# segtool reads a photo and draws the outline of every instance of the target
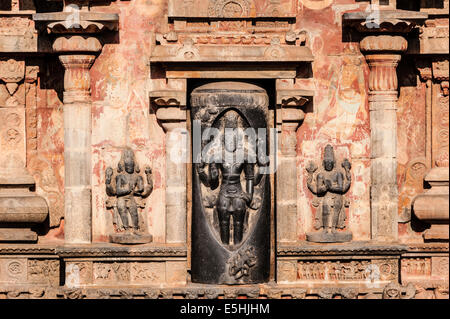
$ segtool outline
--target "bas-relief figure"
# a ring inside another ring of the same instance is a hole
[[[131,244],[145,243],[152,241],[152,236],[143,232],[138,212],[140,208],[145,208],[145,203],[144,199],[150,195],[153,189],[152,171],[150,167],[145,167],[145,180],[142,175],[139,167],[136,161],[134,152],[128,148],[122,151],[121,158],[116,169],[109,167],[105,171],[106,179],[106,192],[109,197],[106,204],[106,207],[113,210],[113,224],[117,233],[110,236],[110,241],[118,243]]]
[[[323,169],[318,170],[317,165],[311,161],[306,169],[308,174],[307,181],[307,185],[309,189],[316,197],[314,203],[317,208],[315,228],[321,231],[307,234],[307,240],[314,242],[346,242],[352,240],[352,233],[345,231],[339,231],[339,229],[344,229],[346,219],[345,208],[350,205],[343,195],[349,190],[351,183],[351,165],[348,159],[344,159],[341,164],[342,168],[338,168],[332,145],[327,145],[324,150],[323,163]]]
[[[254,190],[254,186],[259,184],[262,174],[257,174],[257,178],[255,181],[255,164],[245,161],[241,162],[237,161],[238,142],[239,134],[224,134],[223,139],[223,143],[224,147],[222,153],[222,161],[213,162],[209,164],[209,173],[205,172],[206,163],[202,162],[197,165],[197,172],[202,183],[206,186],[214,190],[220,185],[218,198],[214,205],[219,221],[221,242],[226,245],[230,245],[230,219],[232,219],[233,237],[233,244],[238,244],[242,241],[244,229],[244,223],[247,210],[253,200]],[[234,112],[229,112],[224,115],[226,128],[238,128],[238,114]],[[241,183],[241,175],[244,174],[246,187],[244,193]]]
[[[202,151],[193,171],[193,214],[192,237],[192,282],[237,284],[264,282],[268,280],[269,268],[270,213],[270,195],[269,180],[265,174],[268,162],[259,156],[265,145],[263,140],[268,136],[251,138],[244,133],[261,128],[267,128],[267,116],[268,98],[265,90],[250,84],[235,82],[219,82],[199,87],[192,92],[192,118],[201,124],[202,135],[210,128],[216,129],[217,134],[202,143]]]

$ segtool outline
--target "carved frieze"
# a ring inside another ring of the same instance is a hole
[[[298,265],[298,280],[303,281],[363,281],[372,282],[396,280],[398,272],[397,260],[379,260],[375,259],[373,260],[369,260],[335,261],[300,261]]]
[[[269,17],[295,17],[297,10],[297,0],[209,0],[205,1],[199,0],[192,0],[188,1],[180,0],[169,0],[169,17],[175,18],[180,17],[205,18],[246,18]]]
[[[66,286],[73,288],[84,286],[90,286],[94,285],[101,286],[109,286],[144,285],[153,286],[168,283],[181,285],[185,284],[186,269],[185,262],[171,261],[127,261],[116,259],[112,261],[108,260],[86,261],[68,261],[66,267]]]
[[[60,265],[59,260],[43,259],[28,259],[28,282],[36,284],[47,284],[55,286],[59,286],[60,272],[59,274],[60,269]]]

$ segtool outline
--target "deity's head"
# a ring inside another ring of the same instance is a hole
[[[227,152],[235,152],[237,147],[236,139],[236,132],[230,130],[228,133],[227,130],[224,137],[224,141],[225,149]]]
[[[326,171],[332,171],[334,167],[335,163],[334,151],[332,146],[331,145],[327,145],[324,150],[324,152],[323,165]]]
[[[121,163],[127,173],[132,174],[135,172],[135,163],[134,154],[132,150],[130,149],[125,149],[122,153],[121,159]]]
[[[225,150],[228,152],[232,152],[236,151],[237,147],[237,135],[238,133],[236,129],[238,126],[238,114],[235,112],[228,112],[224,117],[225,128],[224,141]]]

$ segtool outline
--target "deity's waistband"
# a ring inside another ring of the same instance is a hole
[[[240,182],[240,175],[224,175],[223,178],[222,183],[231,184],[235,184]]]

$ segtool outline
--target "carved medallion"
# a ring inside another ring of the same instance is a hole
[[[247,0],[211,0],[209,6],[208,11],[210,17],[233,18],[241,17],[248,15],[250,10],[250,6]]]

